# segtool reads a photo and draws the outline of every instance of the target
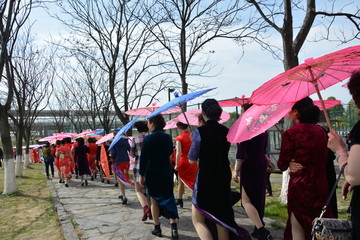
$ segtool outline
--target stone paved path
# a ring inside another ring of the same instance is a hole
[[[62,184],[58,183],[58,178],[48,181],[52,193],[55,206],[58,212],[59,218],[64,230],[65,238],[68,240],[80,239],[85,240],[107,240],[114,239],[123,240],[140,239],[144,240],[151,239],[170,239],[170,225],[167,219],[161,217],[161,226],[163,233],[163,238],[154,237],[150,232],[153,228],[153,220],[141,221],[142,213],[142,208],[137,200],[134,188],[127,188],[126,192],[128,200],[128,205],[122,205],[118,198],[119,192],[118,188],[114,186],[114,179],[111,184],[101,183],[98,178],[93,181],[89,181],[89,185],[85,187],[80,186],[80,179],[73,179],[67,188]],[[180,239],[199,239],[192,224],[191,217],[191,198],[187,197],[184,202],[184,208],[179,208],[179,216],[178,227]],[[235,207],[234,210],[237,223],[251,232],[254,226],[246,215],[242,208]],[[265,220],[267,227],[271,232],[275,240],[279,239],[283,239],[283,230],[277,230],[271,227],[272,223],[280,224],[271,219],[266,218]]]

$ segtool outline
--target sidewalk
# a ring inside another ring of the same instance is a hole
[[[171,235],[170,230],[170,225],[167,219],[160,218],[163,238],[154,237],[150,232],[153,228],[153,220],[141,221],[142,213],[142,209],[137,199],[134,188],[127,187],[126,192],[128,200],[128,205],[122,205],[118,198],[119,192],[118,188],[114,186],[114,179],[111,180],[111,184],[101,183],[99,178],[89,182],[88,187],[80,187],[80,179],[72,179],[68,188],[58,182],[58,177],[48,182],[59,217],[60,223],[62,224],[66,240],[84,239],[85,240],[106,240],[115,239],[119,240],[140,239],[144,240],[153,239],[170,239]],[[188,196],[184,201],[184,208],[178,208],[180,218],[178,222],[179,238],[184,240],[199,239],[193,226],[191,219],[191,200]],[[236,222],[250,232],[252,232],[254,226],[246,215],[242,208],[235,207],[235,212]],[[266,217],[265,222],[275,240],[283,239],[283,230],[277,230],[271,227],[271,223],[275,222],[277,226],[282,224]]]

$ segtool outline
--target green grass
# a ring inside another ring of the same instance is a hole
[[[50,239],[59,240],[64,239],[63,233],[58,218],[58,216],[53,204],[51,195],[47,185],[44,173],[44,168],[42,164],[31,164],[31,168],[23,170],[24,177],[16,177],[17,192],[9,195],[0,195],[0,238],[5,240],[20,239]],[[3,192],[4,176],[4,170],[0,170],[0,191]]]

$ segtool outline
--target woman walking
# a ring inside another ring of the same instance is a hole
[[[255,226],[254,231],[250,234],[254,237],[260,240],[265,240],[272,239],[270,232],[265,227],[265,222],[263,221],[265,206],[265,200],[267,173],[267,169],[268,163],[266,157],[266,153],[268,137],[267,130],[259,135],[249,140],[237,144],[237,148],[236,161],[233,173],[233,180],[238,183],[238,174],[240,170],[240,181],[241,203],[246,212],[246,213]],[[248,103],[242,106],[243,110],[245,111],[253,105]]]
[[[244,229],[238,226],[235,222],[231,199],[231,188],[230,190],[231,174],[230,164],[228,156],[230,145],[226,138],[229,129],[218,123],[223,110],[215,99],[207,99],[202,104],[202,114],[206,123],[192,132],[192,143],[188,157],[191,162],[198,165],[199,169],[194,187],[192,202],[192,220],[195,228],[200,238],[204,240],[211,239],[251,239],[249,233]]]
[[[129,164],[130,160],[129,155],[130,148],[129,141],[127,138],[121,137],[111,150],[112,166],[115,176],[115,178],[117,181],[120,193],[119,198],[122,202],[123,206],[127,204],[127,200],[125,190],[125,184],[127,184],[134,185],[132,181],[130,180],[129,173],[128,173],[130,165]]]
[[[98,171],[96,158],[98,150],[98,146],[94,143],[96,142],[95,138],[89,137],[87,146],[89,147],[89,151],[91,151],[87,154],[89,166],[91,174],[91,181],[93,181],[96,176],[96,175]]]
[[[170,220],[171,228],[171,239],[178,239],[177,222],[175,220],[179,218],[173,191],[173,170],[169,160],[173,150],[172,137],[163,130],[166,124],[161,114],[148,119],[148,128],[152,133],[148,135],[144,138],[140,160],[140,182],[142,186],[146,186],[151,200],[151,207],[155,228],[151,234],[161,237],[162,233],[160,226],[159,217],[162,216]]]
[[[61,146],[57,147],[55,155],[58,160],[59,169],[61,177],[60,179],[62,183],[65,183],[65,187],[69,187],[69,183],[72,175],[71,166],[71,165],[73,161],[73,157],[71,153],[71,149],[67,146],[65,140],[61,140],[60,142]]]
[[[81,179],[81,186],[86,186],[88,185],[87,176],[92,174],[91,173],[89,167],[87,156],[87,155],[90,151],[88,147],[89,146],[86,146],[83,138],[77,138],[76,140],[77,144],[74,148],[74,152],[75,160],[79,175]]]
[[[151,211],[147,197],[145,195],[140,183],[140,177],[139,173],[140,167],[140,160],[142,145],[144,138],[147,134],[148,130],[147,123],[144,121],[139,121],[134,124],[138,132],[138,136],[135,136],[132,141],[130,155],[135,158],[135,160],[133,170],[133,176],[135,184],[135,188],[138,200],[143,208],[143,215],[141,220],[145,222],[148,218],[152,219]]]
[[[311,238],[312,220],[319,216],[328,196],[328,187],[326,171],[328,149],[326,133],[321,127],[316,124],[318,122],[320,110],[308,96],[300,101],[296,102],[289,113],[289,117],[296,125],[283,132],[280,154],[277,162],[278,168],[284,171],[290,167],[290,178],[288,188],[288,198],[287,202],[288,218],[284,235],[284,239],[291,240],[303,239],[310,240]],[[330,208],[329,207],[323,217],[334,217]]]
[[[179,131],[180,135],[176,137],[176,163],[175,168],[178,172],[178,179],[179,177],[178,186],[178,197],[176,203],[178,206],[179,204],[182,209],[183,205],[183,197],[185,190],[185,184],[191,191],[194,189],[194,185],[198,168],[197,169],[197,164],[190,164],[187,156],[189,152],[191,144],[191,139],[190,134],[191,134],[188,130],[188,125],[181,122],[179,122],[176,124]]]

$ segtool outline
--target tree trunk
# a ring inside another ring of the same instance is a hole
[[[17,191],[16,183],[15,178],[15,166],[14,159],[5,157],[4,160],[4,188],[3,193],[4,195],[8,195],[13,193]]]
[[[2,106],[0,106],[0,122],[1,136],[1,140],[3,145],[4,157],[4,187],[3,194],[7,194],[5,195],[11,194],[17,191],[16,183],[15,178],[15,165],[13,157],[12,145],[10,131],[10,126],[8,120],[8,115],[6,109]]]
[[[18,176],[22,177],[23,176],[22,165],[23,165],[22,162],[22,155],[18,155],[17,153],[16,158],[16,162],[15,175]]]
[[[23,131],[23,124],[20,123],[17,128],[16,145],[16,162],[15,175],[18,176],[22,176],[22,149]]]
[[[26,148],[25,149],[23,152],[24,160],[24,169],[25,169],[29,168],[30,164],[29,153],[30,137],[31,134],[30,131],[26,130],[24,135],[25,140],[25,144]]]
[[[29,155],[30,154],[26,153],[24,155],[24,169],[26,169],[30,167],[30,164]]]

